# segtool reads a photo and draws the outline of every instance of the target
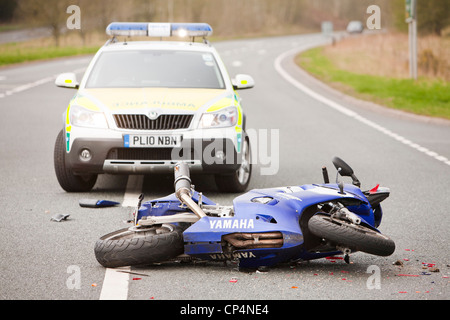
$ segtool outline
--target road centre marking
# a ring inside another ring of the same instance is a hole
[[[144,177],[143,175],[129,175],[127,183],[126,190],[124,196],[124,201],[122,202],[122,206],[125,207],[136,207],[138,203],[138,200],[139,196],[142,192],[142,188]]]
[[[4,98],[27,90],[38,86],[55,80],[59,74],[51,76],[50,76],[40,79],[36,81],[20,85],[4,92],[5,93],[0,93],[0,98]],[[71,72],[75,73],[79,73],[84,71],[87,68],[82,68],[71,71]]]
[[[127,300],[128,292],[129,277],[130,267],[123,267],[121,268],[115,268],[113,269],[107,268],[105,273],[105,277],[103,283],[102,289],[99,300]]]
[[[242,62],[238,60],[233,61],[231,64],[233,67],[238,67],[242,66]]]
[[[130,267],[125,267],[123,268],[106,268],[105,275],[100,296],[100,300],[127,300],[128,293],[129,277]],[[122,207],[136,207],[138,204],[140,193],[141,195],[144,176],[142,175],[129,175],[122,205]]]
[[[406,138],[370,120],[347,108],[321,95],[302,84],[290,75],[282,68],[281,63],[286,57],[317,46],[318,45],[310,45],[299,48],[294,48],[279,55],[274,62],[274,66],[277,72],[287,81],[297,88],[313,98],[321,102],[327,106],[368,126],[373,128],[386,135],[402,143],[443,163],[450,166],[450,160],[447,158],[418,144],[413,142]]]

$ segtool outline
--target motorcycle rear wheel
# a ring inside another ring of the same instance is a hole
[[[96,242],[94,250],[97,261],[103,266],[109,268],[128,266],[137,266],[170,260],[184,252],[184,245],[182,233],[183,231],[180,227],[170,224],[154,225],[148,228],[127,228],[121,229],[103,236]]]
[[[376,231],[360,225],[356,225],[343,220],[331,219],[331,217],[326,215],[316,214],[310,218],[308,225],[309,229],[313,234],[326,240],[338,246],[348,248],[353,252],[358,251],[380,256],[390,256],[395,250],[395,244],[393,240],[386,236]]]

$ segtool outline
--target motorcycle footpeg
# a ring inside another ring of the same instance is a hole
[[[344,260],[348,265],[350,262],[350,253],[352,252],[351,249],[337,246],[336,248],[344,254]]]
[[[348,254],[344,256],[344,261],[348,264],[350,264],[350,257]]]

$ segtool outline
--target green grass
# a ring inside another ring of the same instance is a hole
[[[450,82],[435,79],[421,78],[415,81],[411,79],[401,79],[359,74],[339,69],[324,55],[323,48],[319,47],[306,51],[297,56],[296,61],[301,67],[318,78],[334,87],[358,98],[367,100],[393,108],[422,115],[450,119]]]
[[[62,57],[85,54],[93,54],[100,48],[96,46],[91,47],[73,46],[62,46],[58,47],[54,46],[44,46],[40,47],[36,46],[27,46],[21,43],[9,43],[0,45],[0,66],[11,64],[33,61],[38,60],[42,60]]]

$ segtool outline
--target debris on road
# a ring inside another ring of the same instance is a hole
[[[60,222],[67,219],[70,215],[71,214],[57,214],[53,216],[52,216],[50,220],[53,221]]]
[[[89,199],[82,199],[79,201],[79,205],[82,207],[93,208],[112,207],[120,204],[119,202],[107,200]]]
[[[393,265],[403,266],[405,264],[400,260],[398,260],[394,262]]]
[[[117,272],[131,274],[133,275],[146,276],[148,277],[149,275],[144,273],[140,273],[124,270],[117,270]]]

